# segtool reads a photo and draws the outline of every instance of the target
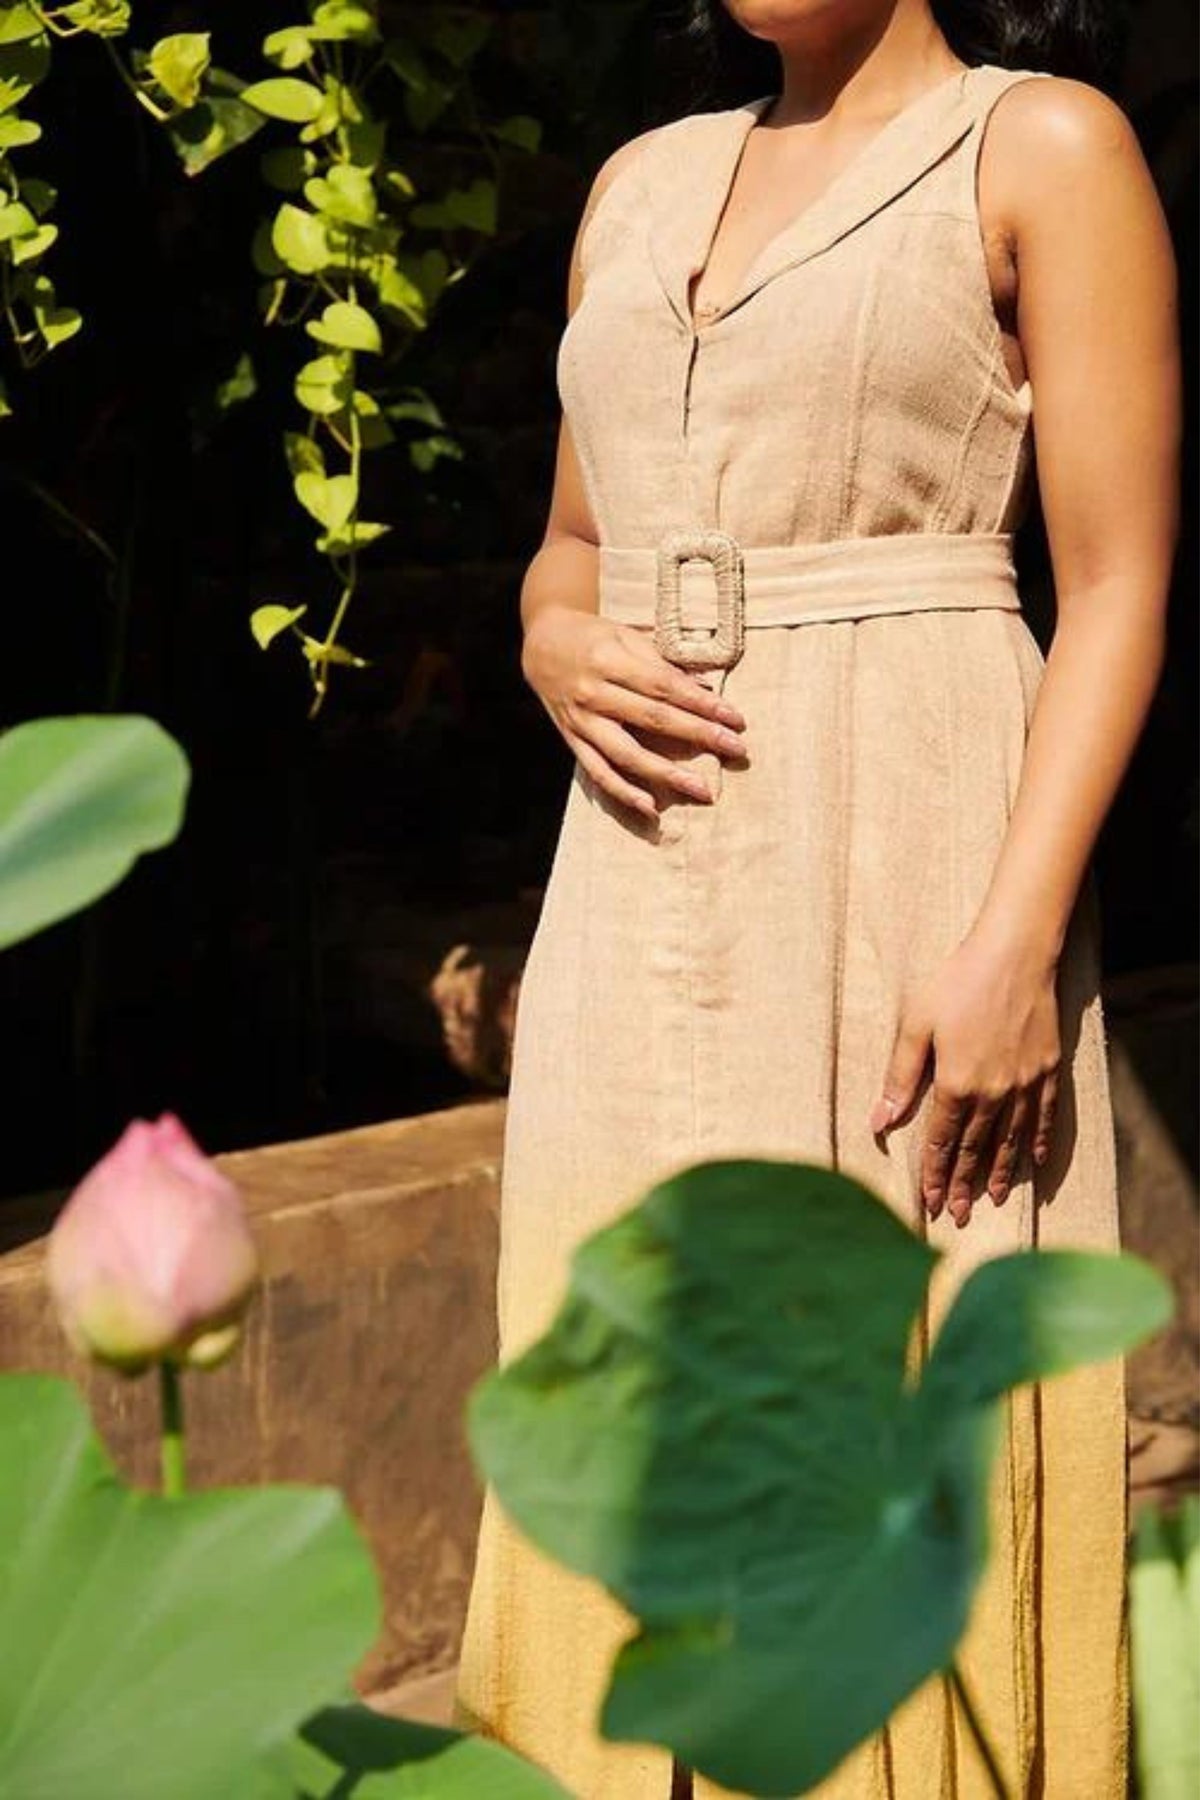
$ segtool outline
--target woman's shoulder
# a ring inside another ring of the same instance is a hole
[[[1002,157],[1026,164],[1030,170],[1044,169],[1053,176],[1056,170],[1087,165],[1098,157],[1138,149],[1136,134],[1126,114],[1102,89],[1080,79],[1032,69],[988,68],[993,77],[992,92],[987,96],[988,132]]]

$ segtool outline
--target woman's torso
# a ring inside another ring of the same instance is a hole
[[[1014,385],[995,308],[976,195],[977,158],[989,107],[1009,85],[1038,73],[983,64],[941,82],[895,116],[812,203],[784,224],[737,280],[713,322],[693,321],[687,291],[703,264],[748,132],[770,98],[677,119],[652,136],[605,190],[580,240],[583,295],[561,338],[557,367],[559,390],[602,543],[645,547],[678,526],[719,527],[749,545],[786,545],[901,532],[993,533],[1011,531],[1024,511],[1032,462],[1032,397],[1029,383]]]

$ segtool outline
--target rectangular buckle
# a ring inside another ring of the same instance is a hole
[[[740,544],[734,536],[719,529],[683,529],[667,533],[658,546],[654,641],[661,654],[681,666],[693,669],[729,669],[741,658],[744,645],[745,613],[743,560]],[[682,563],[691,560],[710,561],[714,572],[717,600],[717,625],[705,639],[686,638],[682,610]]]

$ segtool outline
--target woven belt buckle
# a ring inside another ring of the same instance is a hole
[[[699,530],[682,529],[666,533],[658,547],[654,641],[661,654],[681,666],[694,669],[730,669],[741,657],[744,645],[745,613],[743,561],[740,543],[730,534],[716,528]],[[682,563],[692,560],[710,561],[714,571],[717,601],[717,625],[706,638],[686,637],[682,611]]]

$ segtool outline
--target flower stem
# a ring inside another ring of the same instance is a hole
[[[994,1751],[988,1741],[976,1709],[957,1663],[951,1663],[948,1673],[950,1684],[961,1705],[965,1719],[999,1800],[1009,1800],[1008,1791]]]
[[[159,1364],[161,1411],[161,1465],[163,1494],[169,1498],[178,1498],[184,1493],[186,1485],[184,1421],[180,1370],[175,1364],[165,1361]]]

